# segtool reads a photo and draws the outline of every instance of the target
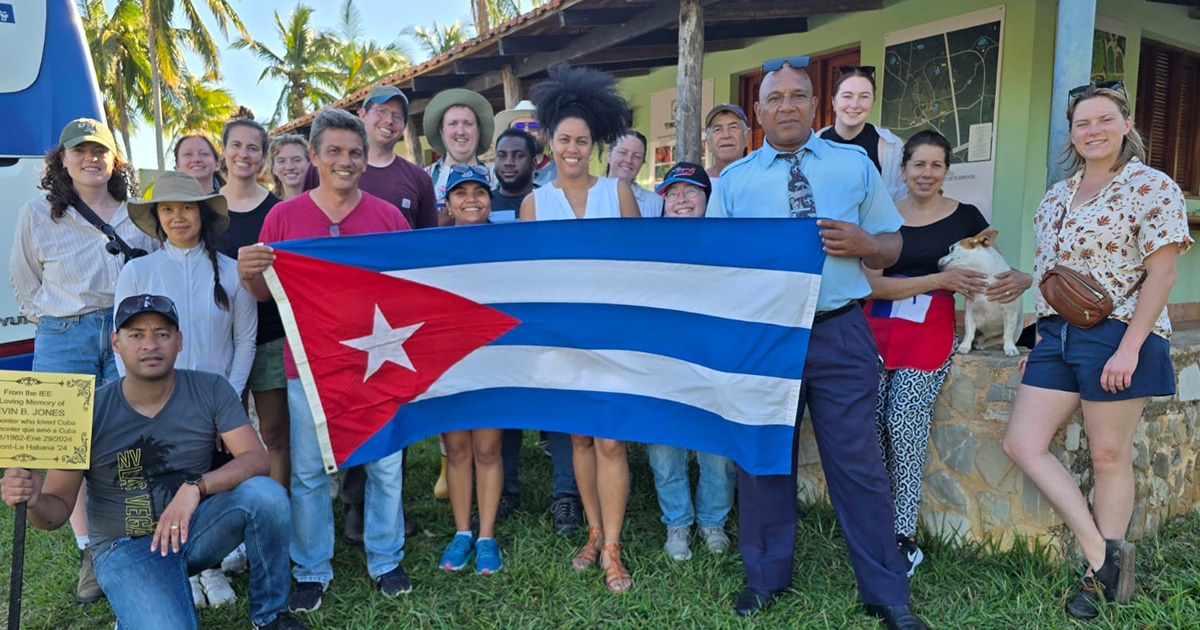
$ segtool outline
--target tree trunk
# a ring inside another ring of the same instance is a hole
[[[149,14],[149,9],[147,5],[146,11],[149,47],[149,59],[151,72],[152,98],[154,118],[157,167],[160,172],[165,170],[165,157],[163,141],[163,125],[161,95],[161,74],[159,66],[154,23]]]
[[[501,72],[505,101],[505,109],[513,109],[521,101],[521,84],[511,65],[506,65],[502,67]]]
[[[488,6],[488,0],[473,0],[472,3],[477,37],[490,30],[490,24]]]
[[[423,167],[423,152],[419,137],[413,124],[410,116],[405,126],[404,137],[406,148],[408,154],[407,159],[418,167]]]
[[[678,39],[679,57],[677,81],[676,140],[676,160],[703,164],[703,158],[701,138],[702,112],[701,92],[703,77],[704,25],[703,12],[698,0],[680,0],[679,34]]]
[[[132,164],[133,159],[130,138],[130,131],[128,113],[128,105],[123,86],[119,79],[115,86],[115,90],[114,99],[116,102],[118,120],[116,121],[118,129],[121,133],[125,152],[124,158]]]

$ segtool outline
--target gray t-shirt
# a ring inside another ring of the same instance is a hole
[[[91,546],[100,550],[118,539],[152,534],[160,514],[172,500],[185,479],[210,471],[217,436],[249,422],[233,387],[221,376],[199,371],[175,370],[175,392],[155,418],[147,418],[133,409],[123,396],[121,379],[97,390],[93,424],[93,440],[90,467],[85,473],[88,489],[87,511]]]

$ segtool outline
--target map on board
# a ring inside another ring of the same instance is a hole
[[[996,21],[889,45],[885,49],[881,125],[905,139],[924,129],[933,129],[943,134],[954,148],[951,163],[991,161],[993,152],[998,80],[1001,22]]]

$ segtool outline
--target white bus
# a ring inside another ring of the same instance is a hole
[[[57,146],[60,132],[70,120],[81,117],[105,119],[88,47],[74,0],[0,0],[0,175],[0,257],[7,270],[19,209],[38,194],[44,155]],[[21,313],[5,273],[0,289],[0,369],[29,369],[32,359],[34,328]]]

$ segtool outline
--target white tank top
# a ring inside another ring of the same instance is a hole
[[[589,190],[583,218],[621,218],[617,185],[618,179],[600,176]],[[577,219],[563,191],[551,183],[533,190],[537,220]]]

